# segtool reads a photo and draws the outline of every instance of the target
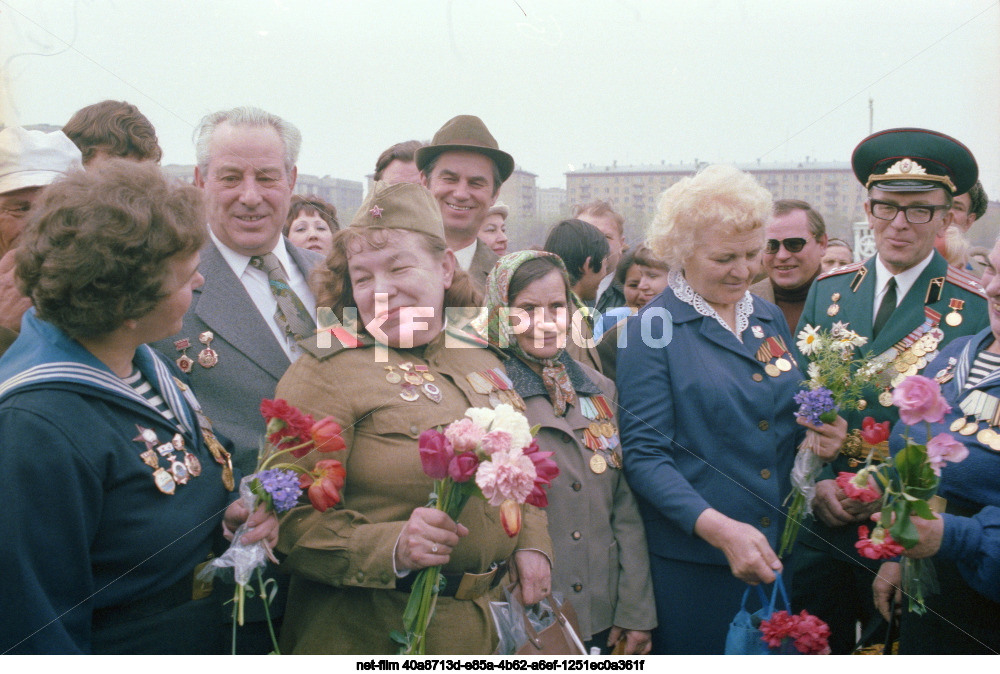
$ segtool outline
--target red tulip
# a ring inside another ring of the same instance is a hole
[[[312,424],[310,434],[316,451],[323,452],[330,452],[343,450],[346,446],[341,434],[342,428],[330,415]]]
[[[418,441],[419,453],[423,471],[434,480],[442,479],[448,475],[448,467],[453,454],[451,441],[447,439],[443,433],[433,429],[429,429],[421,433]]]
[[[448,474],[455,483],[465,483],[475,475],[479,465],[479,459],[474,451],[468,451],[451,457],[448,467]]]
[[[517,536],[521,527],[521,510],[519,504],[511,499],[507,499],[500,504],[501,521],[504,529],[508,536],[512,538]]]
[[[541,452],[536,440],[532,440],[528,447],[523,450],[524,454],[530,458],[535,467],[536,475],[533,489],[524,502],[537,507],[547,507],[548,503],[547,494],[543,487],[551,484],[553,479],[559,475],[559,469],[557,463],[550,458],[555,452]]]
[[[310,473],[305,473],[300,476],[300,486],[308,489],[308,495],[314,508],[320,512],[325,512],[326,509],[339,503],[341,499],[340,490],[344,484],[346,476],[346,471],[341,463],[336,460],[323,460],[318,462]]]
[[[888,440],[890,436],[890,421],[885,421],[877,424],[872,416],[864,417],[862,429],[860,434],[864,441],[870,445],[877,445],[884,441]]]

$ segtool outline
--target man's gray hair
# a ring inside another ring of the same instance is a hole
[[[276,131],[284,146],[284,161],[286,174],[290,175],[293,168],[296,164],[301,145],[301,133],[294,125],[275,115],[258,108],[249,106],[243,106],[208,114],[201,120],[194,133],[197,163],[201,173],[207,173],[210,158],[209,153],[210,142],[217,126],[224,122],[234,126],[271,127]]]

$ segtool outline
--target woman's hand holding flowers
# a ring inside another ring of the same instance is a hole
[[[450,559],[450,554],[461,538],[469,534],[469,530],[463,525],[455,522],[445,512],[432,508],[422,507],[415,509],[406,523],[400,535],[396,546],[395,563],[397,571],[414,570],[447,564]]]
[[[811,447],[814,454],[824,461],[829,462],[836,458],[847,436],[847,423],[845,419],[838,415],[833,422],[815,425],[802,417],[797,417],[797,422],[808,429],[812,438]]]

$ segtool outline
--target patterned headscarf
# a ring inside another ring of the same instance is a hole
[[[500,258],[489,275],[486,284],[487,338],[491,344],[525,361],[542,365],[542,379],[556,415],[564,416],[569,405],[576,403],[577,397],[564,364],[558,361],[562,350],[550,359],[540,359],[528,354],[520,347],[510,325],[509,314],[510,299],[508,293],[511,279],[519,267],[527,261],[548,256],[554,259],[568,289],[570,285],[568,273],[560,256],[545,251],[525,250],[506,255]],[[567,291],[575,304],[577,300],[574,293]],[[567,309],[573,311],[576,307],[572,306]]]

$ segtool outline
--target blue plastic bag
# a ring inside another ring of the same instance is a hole
[[[743,595],[740,609],[732,620],[727,635],[724,653],[728,655],[766,655],[774,653],[763,639],[759,626],[761,622],[770,618],[775,613],[779,592],[785,608],[778,606],[777,610],[791,611],[788,597],[779,574],[778,573],[772,588],[770,602],[764,590],[760,585],[747,587]],[[747,609],[747,602],[755,586],[761,607],[752,613]]]

